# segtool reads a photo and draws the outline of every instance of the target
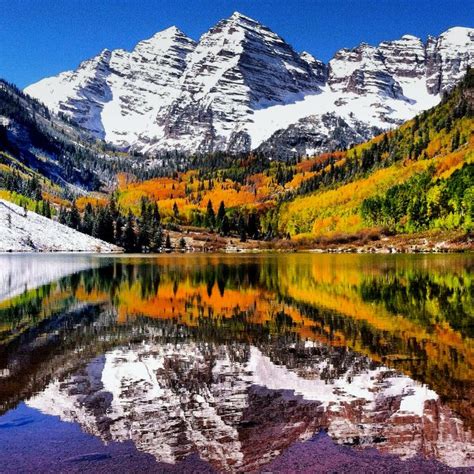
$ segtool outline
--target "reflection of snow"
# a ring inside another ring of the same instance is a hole
[[[62,420],[77,422],[87,431],[106,440],[125,441],[131,439],[139,449],[155,456],[158,460],[174,463],[196,450],[201,458],[224,470],[237,467],[246,468],[249,462],[266,462],[280,452],[276,446],[283,447],[299,439],[308,439],[318,428],[325,428],[336,441],[343,443],[358,439],[366,445],[374,445],[376,438],[389,440],[379,448],[406,457],[421,453],[436,456],[440,461],[454,465],[466,465],[469,461],[470,434],[463,429],[462,422],[440,403],[436,393],[411,379],[385,367],[367,368],[357,360],[341,375],[324,381],[320,374],[331,365],[326,356],[308,359],[306,378],[287,366],[276,364],[258,348],[236,345],[229,347],[195,343],[169,344],[144,344],[132,347],[118,348],[97,359],[82,372],[65,381],[54,381],[41,393],[29,400],[28,404],[48,414],[60,416]],[[302,429],[292,438],[275,441],[271,452],[262,452],[259,460],[248,461],[249,445],[256,441],[242,437],[242,421],[256,419],[264,425],[252,434],[257,436],[274,423],[287,425],[275,432],[276,438],[300,423]],[[278,400],[279,414],[267,402],[254,404],[259,397],[271,397],[264,400]],[[268,416],[253,412],[255,405],[265,410],[268,404]],[[308,406],[314,415],[308,419]]]
[[[405,376],[383,378],[384,374],[391,371],[383,366],[357,375],[352,375],[349,383],[347,374],[331,383],[319,378],[313,379],[306,379],[282,365],[275,365],[268,357],[263,355],[258,348],[252,347],[248,369],[251,373],[249,379],[253,384],[263,386],[272,390],[291,390],[305,399],[319,401],[326,407],[330,406],[332,410],[336,410],[344,403],[353,401],[357,399],[367,401],[369,410],[375,408],[375,403],[378,398],[402,397],[399,411],[423,416],[425,400],[437,400],[438,396],[435,392]]]
[[[15,255],[0,255],[0,302],[13,297],[24,292],[41,286],[68,275],[97,266],[98,261],[89,256],[46,255]]]

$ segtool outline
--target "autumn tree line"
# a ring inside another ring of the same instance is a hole
[[[88,202],[81,214],[74,200],[70,208],[60,207],[58,215],[58,221],[63,224],[89,235],[122,247],[128,252],[138,252],[151,253],[169,250],[173,248],[169,234],[169,230],[180,230],[174,221],[163,224],[160,213],[158,203],[152,202],[144,196],[141,200],[139,215],[134,215],[131,210],[124,213],[117,204],[116,198],[113,194],[108,204],[104,206],[93,206]],[[269,239],[275,237],[270,224],[266,232],[261,232],[261,224],[259,215],[255,212],[246,215],[240,212],[228,211],[222,201],[215,212],[212,202],[208,201],[205,212],[198,211],[193,214],[193,225],[225,237],[234,236],[245,242],[248,238],[255,239]],[[181,238],[176,246],[180,249],[186,249],[185,239]],[[179,217],[179,208],[175,204],[174,211],[176,221]]]

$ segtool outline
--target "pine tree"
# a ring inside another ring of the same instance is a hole
[[[49,201],[47,200],[44,201],[43,210],[43,215],[48,218],[51,219],[52,215],[51,210],[51,206]]]
[[[126,221],[125,227],[123,233],[123,238],[122,245],[126,252],[136,252],[136,245],[135,224],[135,220],[133,215],[131,211],[129,211]]]
[[[206,216],[205,223],[206,227],[210,229],[211,231],[215,226],[215,213],[212,204],[211,200],[209,200],[207,206]]]
[[[153,252],[160,252],[163,245],[163,232],[161,226],[158,225],[153,227],[152,234],[150,240],[150,251]]]
[[[86,234],[91,235],[93,234],[94,225],[95,219],[95,215],[94,210],[91,204],[92,203],[87,203],[84,210],[84,215],[83,215],[81,231]]]
[[[242,215],[239,218],[238,225],[238,229],[240,237],[240,241],[242,242],[246,242],[247,238],[247,235],[245,221]]]
[[[64,225],[67,225],[68,218],[68,214],[66,209],[62,206],[61,205],[59,212],[58,218],[58,222]]]
[[[218,211],[216,221],[218,228],[220,228],[224,217],[226,214],[225,206],[223,201],[221,201]]]
[[[107,207],[105,207],[100,209],[96,217],[94,224],[93,233],[94,237],[96,237],[102,240],[109,242],[114,243],[114,222],[110,213],[110,209]]]
[[[123,241],[123,233],[124,223],[124,219],[120,214],[116,217],[115,222],[115,243],[118,245],[122,245]]]
[[[230,224],[227,215],[224,215],[224,216],[221,222],[220,228],[220,232],[222,236],[228,236],[230,232]]]
[[[166,237],[165,248],[168,249],[172,249],[171,240],[170,241],[170,236],[168,233]]]
[[[75,201],[74,200],[71,209],[69,213],[68,224],[71,228],[78,230],[81,226],[81,217],[79,212]]]

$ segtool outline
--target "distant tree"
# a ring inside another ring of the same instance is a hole
[[[161,226],[158,225],[153,227],[151,236],[150,241],[150,251],[153,252],[159,252],[161,249],[163,245],[163,232]]]
[[[179,217],[179,211],[178,206],[176,202],[174,202],[173,207],[173,214],[175,219],[177,220]]]
[[[221,201],[219,207],[217,215],[216,222],[217,226],[220,227],[223,220],[226,214],[226,211],[225,206],[223,201]]]
[[[222,236],[228,236],[230,232],[230,225],[228,217],[225,214],[220,225],[220,232]]]
[[[137,247],[135,229],[135,219],[131,211],[129,211],[124,228],[122,241],[122,245],[126,252],[135,252]]]
[[[207,206],[205,223],[208,228],[212,230],[215,226],[216,222],[215,221],[215,214],[211,200],[209,200]]]
[[[112,216],[108,207],[102,207],[98,212],[94,223],[93,234],[96,237],[105,241],[113,243],[115,242],[114,235],[114,222]]]
[[[66,209],[62,206],[60,206],[60,208],[58,218],[58,222],[64,225],[67,225],[68,223],[68,213]]]
[[[79,212],[75,201],[73,201],[73,202],[70,212],[69,210],[68,225],[72,228],[78,230],[80,229],[81,225],[81,217]]]
[[[93,208],[91,204],[92,203],[87,203],[84,210],[84,215],[83,215],[81,231],[86,234],[91,235],[92,235],[94,227],[95,217],[94,209]]]
[[[242,242],[246,242],[247,238],[247,235],[245,221],[242,215],[239,218],[238,225],[238,229],[240,237],[240,241]]]
[[[170,236],[168,233],[166,237],[165,248],[168,249],[172,249],[171,240],[170,241]]]
[[[48,218],[50,218],[52,217],[51,206],[49,201],[48,200],[44,200],[46,201],[43,201],[43,215]]]

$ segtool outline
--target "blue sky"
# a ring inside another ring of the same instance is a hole
[[[307,50],[326,62],[340,47],[353,47],[363,41],[373,44],[409,33],[425,38],[430,34],[436,35],[452,26],[474,26],[474,7],[471,0],[241,0],[0,0],[0,76],[23,87],[42,78],[77,66],[80,61],[93,56],[105,48],[120,48],[131,49],[138,42],[169,26],[176,25],[195,40],[219,20],[231,15],[236,10],[264,23],[288,41],[298,51]]]

